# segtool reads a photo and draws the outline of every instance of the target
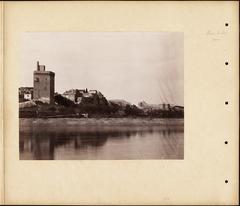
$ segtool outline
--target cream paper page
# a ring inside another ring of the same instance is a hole
[[[1,63],[0,68],[0,108],[0,183],[0,203],[2,203],[5,201],[3,200],[4,194],[4,160],[3,141],[3,2],[0,2],[0,60]]]
[[[225,1],[201,2],[146,2],[142,1],[138,2],[76,2],[4,2],[5,17],[4,22],[4,62],[4,106],[5,170],[5,203],[10,204],[215,204],[236,204],[238,200],[238,128],[239,122],[238,113],[239,93],[238,89],[239,65],[238,58],[239,54],[238,45],[238,2]],[[19,159],[18,83],[21,70],[19,63],[21,51],[21,34],[25,32],[77,32],[75,31],[102,32],[114,31],[125,32],[137,31],[152,32],[184,32],[184,105],[185,109],[184,126],[184,160],[121,160],[41,161],[24,161]],[[224,65],[227,60],[229,65]],[[226,146],[225,141],[229,142]]]

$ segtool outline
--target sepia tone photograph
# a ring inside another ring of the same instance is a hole
[[[27,32],[22,34],[21,45],[21,63],[19,87],[19,160],[119,160],[184,159],[184,36],[182,32]]]

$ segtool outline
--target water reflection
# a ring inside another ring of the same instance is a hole
[[[183,159],[183,126],[149,126],[145,125],[137,126],[116,126],[118,125],[110,126],[93,125],[88,126],[84,125],[76,126],[76,125],[65,127],[50,127],[46,125],[32,124],[26,129],[20,129],[20,140],[19,144],[20,154],[20,159],[35,159],[42,160],[65,159],[73,160],[74,159]]]

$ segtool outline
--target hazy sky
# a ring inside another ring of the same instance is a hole
[[[184,92],[183,43],[183,33],[153,32],[50,32],[52,33],[45,32],[37,33],[29,32],[23,34],[22,38],[21,59],[21,69],[20,86],[33,86],[33,71],[36,70],[36,62],[40,60],[40,64],[46,65],[46,69],[55,72],[55,91],[62,93],[67,90],[74,88],[82,89],[84,88],[100,90],[107,99],[123,99],[135,104],[144,100],[149,103],[169,103],[183,105]]]

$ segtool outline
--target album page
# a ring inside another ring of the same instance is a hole
[[[28,2],[5,1],[4,5],[3,34],[3,89],[4,94],[3,105],[4,141],[1,161],[3,182],[1,186],[1,194],[5,204],[158,204],[166,205],[177,204],[226,205],[239,203],[238,194],[239,114],[239,14],[237,1],[61,1],[42,1]]]

